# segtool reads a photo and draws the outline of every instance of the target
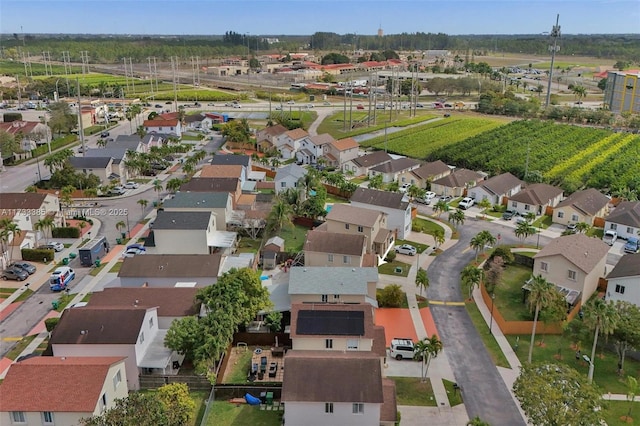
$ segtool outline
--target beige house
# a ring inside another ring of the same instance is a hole
[[[274,125],[266,127],[257,131],[256,136],[257,145],[259,151],[264,152],[276,147],[277,138],[288,131],[285,127],[279,124]]]
[[[434,180],[431,184],[431,191],[439,195],[449,195],[453,197],[459,197],[463,196],[465,190],[470,187],[474,186],[479,182],[484,179],[483,175],[477,172],[466,169],[456,169],[449,174]]]
[[[373,167],[369,169],[369,178],[372,178],[377,175],[382,175],[382,179],[384,183],[394,182],[397,181],[402,184],[403,183],[408,183],[402,180],[407,173],[420,167],[421,163],[414,159],[408,158],[398,158],[377,166]]]
[[[305,266],[346,266],[350,267],[377,266],[377,260],[376,255],[367,255],[367,238],[363,235],[326,232],[321,228],[307,232],[304,248],[304,254]]]
[[[291,267],[289,281],[289,294],[292,305],[310,303],[344,303],[351,304],[355,303],[366,304],[377,307],[376,292],[376,286],[378,282],[378,272],[376,267],[333,267],[329,268],[323,267]]]
[[[492,204],[502,204],[505,198],[510,198],[521,190],[524,182],[519,179],[510,173],[509,172],[494,176],[478,183],[474,186],[468,189],[468,196],[479,202],[487,198]]]
[[[593,225],[596,218],[603,218],[607,215],[610,199],[594,188],[590,188],[585,190],[573,193],[557,205],[554,209],[553,218],[553,222],[565,225],[582,222]]]
[[[360,156],[347,161],[342,166],[343,172],[350,173],[354,176],[367,176],[371,168],[375,167],[393,160],[390,155],[383,151],[376,151],[371,153]]]
[[[128,397],[127,384],[128,380],[124,356],[37,356],[12,364],[0,386],[0,425],[79,425],[81,419],[101,414],[106,410],[114,408],[116,400]]]
[[[303,129],[297,128],[286,132],[277,137],[276,142],[276,147],[281,154],[282,158],[287,159],[295,158],[295,154],[300,147],[302,140],[309,137],[309,133]]]
[[[562,289],[567,296],[568,302],[574,306],[578,303],[584,304],[597,289],[599,278],[606,275],[606,260],[610,247],[600,239],[589,237],[581,233],[570,235],[562,236],[553,240],[534,256],[533,276],[539,275]]]
[[[112,180],[117,181],[118,184],[122,183],[122,177],[118,174],[119,168],[114,163],[114,159],[111,157],[70,157],[68,160],[71,166],[78,172],[88,175],[92,174],[97,176],[100,179],[101,185],[108,185]]]
[[[536,183],[527,186],[520,191],[509,198],[508,201],[509,208],[518,212],[523,215],[530,213],[534,213],[537,215],[545,214],[546,209],[555,207],[562,199],[563,193],[562,189],[554,186],[543,183]]]
[[[345,204],[334,204],[330,212],[327,214],[325,223],[317,228],[323,231],[339,234],[364,235],[367,245],[366,250],[370,253],[375,253],[378,257],[378,264],[384,259],[389,251],[394,247],[395,241],[394,233],[387,228],[387,215],[379,210],[356,207]]]
[[[440,160],[437,161],[426,163],[417,168],[401,174],[400,177],[401,182],[405,183],[409,183],[420,188],[426,189],[429,183],[446,176],[450,174],[452,170],[447,164]]]
[[[343,164],[358,157],[359,145],[353,138],[347,138],[334,141],[329,145],[329,149],[325,156],[330,165],[340,169]]]

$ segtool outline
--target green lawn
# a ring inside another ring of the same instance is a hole
[[[446,390],[450,405],[452,407],[463,403],[462,396],[460,389],[454,389],[454,382],[444,379],[442,379],[444,385]]]
[[[605,395],[605,402],[603,405],[604,410],[603,412],[607,425],[612,426],[621,425],[638,424],[640,420],[640,401],[636,400],[633,404],[629,401],[608,401]],[[631,423],[621,420],[621,417],[628,415],[630,407],[631,409],[631,417],[634,421]]]
[[[297,226],[286,226],[276,233],[279,236],[285,240],[285,250],[288,252],[298,252],[302,251],[306,237],[306,233],[310,230],[308,228],[301,226]]]
[[[102,264],[98,267],[95,267],[91,270],[90,275],[92,276],[96,276],[105,268],[107,264],[105,263],[100,263]]]
[[[25,349],[35,338],[37,335],[33,334],[35,335],[27,336],[20,340],[15,347],[8,352],[5,356],[6,357],[14,361]]]
[[[510,321],[533,321],[533,316],[527,305],[523,303],[523,295],[522,286],[527,279],[531,277],[532,271],[530,268],[520,265],[508,265],[504,270],[501,283],[496,286],[494,291],[495,295],[495,306],[500,312],[505,320]]]
[[[538,228],[546,229],[550,226],[552,225],[552,216],[542,215],[535,220],[532,225],[535,227],[540,227]]]
[[[253,353],[253,348],[248,349],[237,357],[234,365],[228,365],[227,368],[232,368],[231,373],[225,378],[224,383],[239,383],[243,384],[247,382],[247,375],[251,366],[251,361]]]
[[[471,302],[464,304],[478,332],[484,343],[485,347],[489,353],[495,365],[501,367],[510,368],[510,365],[492,334],[489,333],[488,327],[475,303]]]
[[[396,384],[396,396],[398,405],[419,406],[438,406],[434,396],[430,380],[428,377],[426,382],[421,382],[421,378],[409,377],[390,377]],[[402,361],[405,362],[412,362],[410,361]]]
[[[621,377],[617,373],[617,365],[618,359],[615,353],[599,347],[596,352],[594,375],[594,382],[603,390],[603,394],[609,393],[626,394],[627,390],[626,381],[626,375],[640,376],[640,362],[636,361],[629,357],[625,357],[625,375]],[[582,373],[587,378],[589,365],[585,362],[576,360],[572,339],[567,336],[557,335],[541,335],[542,331],[539,327],[532,358],[533,362],[562,362]],[[531,335],[520,335],[517,354],[522,363],[526,363]],[[582,353],[590,356],[592,340],[581,343]],[[506,336],[510,343],[514,346],[518,336]],[[603,345],[605,339],[601,338]],[[543,340],[543,345],[539,344]]]
[[[119,272],[121,267],[123,263],[124,262],[117,262],[117,263],[113,265],[113,267],[108,271],[111,273],[117,273]]]
[[[359,110],[352,113],[353,129],[349,130],[348,125],[345,132],[344,116],[343,112],[336,113],[324,119],[318,129],[318,134],[329,133],[336,139],[340,139],[385,129],[385,121],[387,126],[400,127],[404,127],[433,119],[438,116],[423,110],[417,110],[417,117],[410,117],[409,110],[402,110],[395,121],[388,122],[388,111],[386,115],[380,111],[376,111],[376,124],[373,123],[373,112],[371,115],[370,123],[368,123],[368,111]],[[347,110],[347,123],[349,122],[349,113]]]
[[[421,229],[421,232],[425,233],[429,233],[437,229],[441,229],[444,231],[443,225],[434,222],[429,220],[423,219],[417,217],[412,221],[412,225],[414,229]]]
[[[398,276],[407,277],[411,266],[412,265],[395,260],[394,261],[385,263],[379,266],[378,269],[380,274],[393,275]],[[403,272],[399,273],[395,272],[395,267],[401,267]]]
[[[256,426],[281,426],[283,411],[274,411],[262,410],[257,406],[250,406],[246,404],[234,404],[224,401],[213,401],[206,423],[207,426],[243,426],[247,425]]]
[[[396,239],[395,245],[398,246],[405,244],[409,244],[415,247],[418,253],[423,253],[425,250],[429,248],[429,246],[425,244],[423,244],[409,240],[402,240],[398,239],[397,241]]]
[[[251,238],[247,237],[242,237],[238,245],[238,253],[257,253],[260,247],[261,243],[261,239],[252,240]]]
[[[29,298],[34,292],[34,291],[30,289],[26,289],[13,301],[16,302],[20,302],[25,300]],[[17,290],[17,288],[0,288],[0,293],[2,296],[2,298],[7,298]]]

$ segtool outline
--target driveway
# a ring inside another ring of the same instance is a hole
[[[431,304],[430,309],[444,345],[447,349],[447,354],[457,382],[461,386],[469,419],[477,416],[494,426],[524,425],[525,423],[512,397],[496,367],[492,361],[464,306]],[[460,237],[459,241],[434,259],[428,270],[430,285],[426,293],[430,300],[453,302],[460,302],[464,300],[460,287],[459,273],[475,256],[474,250],[468,250],[470,239],[482,230],[489,230],[494,235],[501,234],[501,242],[508,244],[516,244],[520,242],[515,236],[513,229],[501,224],[500,221],[491,222],[468,219],[459,227]],[[548,242],[547,237],[541,237],[542,246]]]

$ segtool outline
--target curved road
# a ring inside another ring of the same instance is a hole
[[[495,426],[505,426],[526,425],[513,399],[464,306],[429,305],[436,325],[444,344],[447,348],[447,354],[457,382],[461,386],[467,411],[470,419],[477,416]],[[460,236],[459,242],[436,257],[428,270],[430,285],[427,291],[427,297],[431,300],[437,300],[453,302],[460,302],[464,300],[460,287],[459,273],[475,257],[475,252],[469,249],[470,239],[482,230],[489,230],[494,235],[501,234],[501,243],[516,244],[520,242],[515,236],[514,229],[500,224],[500,220],[489,222],[467,218],[464,224],[459,228]],[[540,241],[543,246],[548,242],[547,238],[541,236]]]

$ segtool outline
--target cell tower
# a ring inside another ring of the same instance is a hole
[[[553,45],[548,46],[551,53],[551,60],[549,76],[547,91],[546,102],[545,107],[549,107],[550,102],[552,79],[553,71],[555,56],[556,52],[560,50],[560,46],[557,44],[561,34],[559,22],[559,14],[557,14],[556,24],[553,27],[550,33],[550,37],[551,37],[553,41]]]

